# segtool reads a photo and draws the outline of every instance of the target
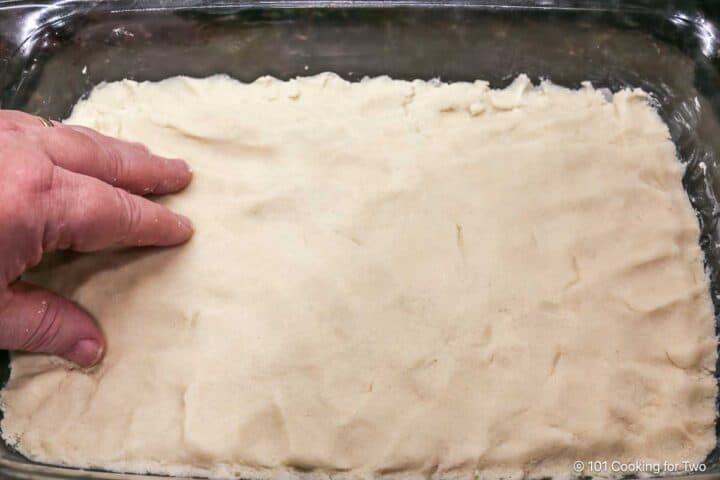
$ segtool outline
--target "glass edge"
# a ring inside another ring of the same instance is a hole
[[[0,88],[6,88],[9,76],[10,62],[4,59],[14,58],[26,48],[32,48],[33,44],[31,40],[51,26],[78,15],[94,13],[120,14],[124,12],[165,12],[202,10],[213,12],[248,10],[331,9],[389,9],[398,8],[439,9],[452,8],[497,11],[545,11],[608,12],[653,15],[662,15],[662,10],[697,7],[700,0],[666,0],[662,1],[646,0],[623,0],[611,2],[600,0],[323,0],[120,0],[43,0],[39,1],[17,0],[0,0]]]
[[[660,7],[686,7],[698,3],[693,0],[684,3],[671,0],[653,2],[646,0],[629,0],[613,2],[607,2],[600,0],[323,0],[176,0],[70,0],[48,1],[0,0],[0,13],[9,10],[42,11],[75,12],[79,10],[88,11],[100,7],[111,14],[126,11],[166,11],[196,9],[223,9],[228,8],[247,9],[342,8],[362,9],[367,8],[460,8],[538,10],[621,11],[653,13]]]
[[[62,480],[87,479],[104,480],[160,480],[164,479],[181,480],[189,480],[196,477],[173,476],[141,473],[126,473],[92,469],[77,468],[66,466],[37,463],[26,460],[18,460],[0,456],[0,478],[5,479]]]

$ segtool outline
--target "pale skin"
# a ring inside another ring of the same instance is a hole
[[[170,246],[182,244],[192,236],[193,230],[189,219],[143,197],[150,194],[168,194],[184,189],[193,176],[185,161],[157,156],[141,145],[122,141],[102,135],[90,129],[60,124],[49,126],[38,117],[15,111],[0,111],[0,349],[38,352],[60,356],[82,367],[92,366],[101,360],[105,347],[105,341],[94,319],[79,305],[52,292],[23,282],[19,278],[25,271],[39,263],[43,253],[64,249],[86,252],[117,246]]]

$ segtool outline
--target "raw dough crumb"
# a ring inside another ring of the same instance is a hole
[[[716,342],[712,308],[698,240],[698,225],[680,181],[682,171],[666,128],[641,91],[599,92],[587,84],[576,92],[545,83],[535,88],[524,75],[503,91],[491,90],[486,82],[448,84],[375,78],[351,84],[330,73],[286,82],[267,77],[247,85],[222,76],[205,79],[173,78],[157,83],[118,82],[99,86],[68,120],[145,144],[160,154],[190,160],[196,176],[189,190],[161,201],[194,219],[196,236],[183,248],[82,255],[34,279],[75,299],[97,316],[109,341],[104,363],[88,373],[41,355],[14,355],[11,380],[3,392],[3,436],[29,457],[43,462],[126,471],[219,476],[376,476],[472,478],[574,476],[573,461],[700,462],[714,446]]]

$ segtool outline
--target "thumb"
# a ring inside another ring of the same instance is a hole
[[[0,349],[17,350],[46,353],[58,355],[83,367],[91,366],[98,362],[102,355],[104,348],[103,337],[90,315],[76,304],[52,292],[21,282],[17,282],[9,286],[6,301],[0,303]]]

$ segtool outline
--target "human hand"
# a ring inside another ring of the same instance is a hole
[[[171,193],[182,189],[190,182],[192,175],[187,163],[153,155],[143,146],[107,137],[87,128],[57,124],[50,126],[42,119],[21,112],[0,110],[0,349],[19,350],[56,354],[82,366],[90,366],[98,362],[104,350],[103,337],[90,315],[76,304],[51,292],[17,280],[23,272],[39,263],[44,252],[62,249],[92,251],[114,246],[171,246],[187,241],[193,235],[190,220],[138,195]]]

